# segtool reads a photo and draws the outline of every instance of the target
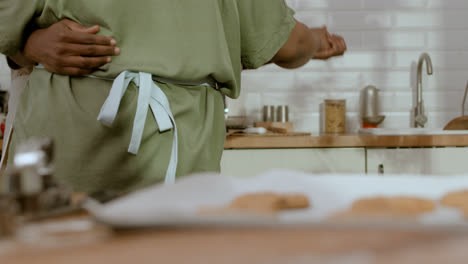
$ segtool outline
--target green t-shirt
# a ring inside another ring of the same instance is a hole
[[[101,68],[95,74],[101,76],[115,76],[124,70],[142,71],[173,79],[196,80],[211,76],[228,89],[222,92],[233,98],[238,97],[240,88],[240,73],[243,65],[247,69],[257,68],[269,62],[286,41],[294,25],[293,12],[282,0],[141,0],[134,1],[121,0],[3,0],[0,4],[0,52],[11,56],[21,48],[24,41],[23,33],[31,20],[40,27],[46,27],[64,18],[68,18],[88,26],[97,24],[101,26],[101,34],[115,38],[122,51],[120,55],[114,58],[113,62]]]
[[[295,24],[292,11],[283,0],[134,0],[1,0],[0,5],[0,54],[13,55],[23,47],[25,33],[31,26],[46,27],[67,17],[87,26],[100,25],[101,29],[99,33],[116,39],[122,53],[111,62],[98,69],[92,75],[114,78],[124,70],[149,73],[162,77],[186,81],[212,77],[222,86],[220,91],[233,98],[239,97],[241,68],[257,68],[269,62],[286,41]],[[135,157],[127,152],[135,113],[138,89],[134,84],[130,86],[122,101],[114,126],[110,128],[103,126],[96,118],[113,82],[91,78],[62,76],[50,73],[43,69],[36,69],[32,74],[28,85],[22,95],[14,126],[13,145],[32,137],[53,136],[57,144],[56,175],[77,189],[91,192],[111,189],[120,191],[133,189],[160,181],[164,177],[170,154],[173,132],[159,133],[153,117],[149,111],[140,152]],[[222,99],[220,93],[209,87],[189,87],[178,85],[158,84],[168,98],[178,127],[179,145],[179,164],[176,171],[179,176],[201,171],[218,171],[224,140],[224,120]]]

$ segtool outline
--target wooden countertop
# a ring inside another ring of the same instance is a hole
[[[322,148],[367,147],[371,148],[374,147],[464,147],[468,146],[468,135],[402,135],[382,136],[354,134],[348,134],[346,135],[333,135],[299,136],[269,135],[231,135],[226,138],[225,149],[247,149],[282,148]]]
[[[40,236],[37,241],[10,244],[7,252],[0,246],[0,263],[19,264],[45,263],[58,264],[109,263],[113,264],[128,263],[240,263],[341,263],[386,264],[394,263],[405,264],[423,263],[427,264],[452,263],[466,263],[466,245],[468,245],[468,234],[464,232],[453,232],[445,233],[432,231],[428,233],[417,231],[340,228],[323,228],[292,227],[288,228],[184,228],[174,229],[166,228],[116,233],[92,240],[63,244],[57,240],[54,247],[45,246],[47,238]]]

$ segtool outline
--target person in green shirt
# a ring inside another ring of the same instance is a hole
[[[173,182],[175,178],[197,172],[218,171],[225,138],[225,130],[222,94],[234,98],[239,97],[241,69],[254,69],[272,62],[284,68],[298,68],[312,59],[326,59],[344,54],[346,45],[342,37],[329,34],[325,28],[309,28],[294,19],[292,10],[281,0],[214,0],[180,1],[173,0],[107,1],[83,0],[79,1],[5,0],[0,3],[0,52],[8,56],[14,62],[22,66],[32,63],[43,64],[34,69],[20,98],[14,123],[10,152],[20,142],[33,137],[52,136],[56,143],[56,177],[79,191],[93,193],[105,191],[126,192],[164,181]],[[46,35],[60,45],[53,49],[62,56],[44,56],[52,46],[41,47],[33,42]],[[65,18],[83,25],[82,32],[66,33],[64,27],[58,27]],[[32,33],[28,42],[26,37],[31,27],[44,29]],[[7,23],[15,18],[16,24]]]

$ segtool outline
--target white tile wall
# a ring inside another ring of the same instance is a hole
[[[320,130],[320,105],[325,98],[347,98],[348,124],[351,131],[357,130],[360,125],[359,120],[360,90],[371,83],[381,89],[381,111],[387,116],[382,127],[407,127],[411,124],[410,117],[415,99],[416,64],[420,54],[425,51],[431,55],[434,67],[434,75],[423,79],[423,95],[429,121],[427,127],[441,127],[461,114],[461,103],[468,75],[468,0],[287,0],[288,4],[297,12],[296,18],[311,27],[326,24],[331,32],[339,33],[347,40],[348,52],[343,58],[334,58],[327,62],[312,61],[302,68],[292,71],[269,65],[257,70],[244,72],[241,99],[229,101],[231,115],[249,115],[252,120],[261,120],[261,107],[266,104],[286,104],[290,106],[291,116],[297,130],[316,132]]]

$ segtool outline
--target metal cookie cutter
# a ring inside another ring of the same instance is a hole
[[[7,170],[7,194],[15,198],[18,205],[19,214],[27,218],[33,218],[42,217],[52,212],[66,208],[70,206],[71,198],[71,191],[57,182],[53,177],[54,171],[54,143],[50,138],[43,139],[32,139],[18,146],[15,153],[12,166]]]

